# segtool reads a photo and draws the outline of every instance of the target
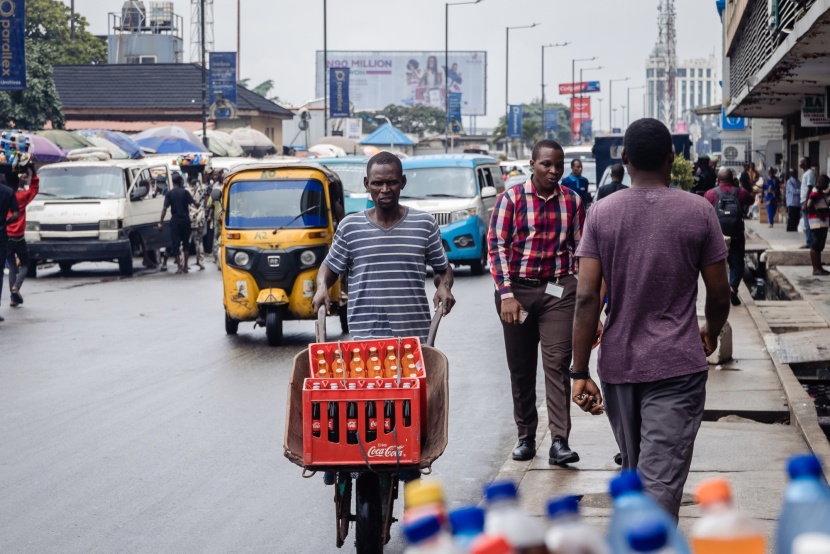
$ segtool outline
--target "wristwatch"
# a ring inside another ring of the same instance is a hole
[[[576,380],[586,380],[591,378],[590,372],[586,370],[587,371],[574,372],[572,366],[569,371],[569,375],[571,379]]]

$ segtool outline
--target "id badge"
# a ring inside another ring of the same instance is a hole
[[[565,288],[557,284],[553,283],[548,283],[546,287],[545,293],[552,296],[556,298],[562,298]]]

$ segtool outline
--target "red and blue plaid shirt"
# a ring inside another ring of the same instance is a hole
[[[581,237],[585,214],[581,199],[577,193],[563,186],[557,186],[556,192],[546,199],[538,194],[532,182],[528,180],[524,184],[515,186],[506,191],[498,198],[491,218],[489,236],[489,250],[491,269],[501,299],[512,298],[511,280],[518,278],[547,280],[554,279],[574,273],[575,265],[574,253]]]

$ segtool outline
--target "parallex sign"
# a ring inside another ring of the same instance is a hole
[[[26,88],[26,70],[24,41],[25,25],[25,0],[0,0],[0,90],[22,90]]]
[[[801,127],[815,127],[830,126],[830,114],[828,114],[828,108],[830,104],[827,97],[830,96],[830,89],[829,87],[824,95],[805,95],[802,99],[801,122]]]

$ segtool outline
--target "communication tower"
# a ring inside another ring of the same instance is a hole
[[[213,0],[196,0],[191,0],[191,62],[201,63],[201,52],[202,48],[201,39],[201,23],[202,13],[201,6],[204,1],[205,37],[205,51],[208,53],[214,50],[214,31]]]
[[[657,118],[664,122],[671,131],[675,131],[676,119],[676,31],[675,20],[676,14],[673,0],[659,0],[658,11],[658,40],[651,57],[656,63],[656,84],[655,99],[657,107]]]

